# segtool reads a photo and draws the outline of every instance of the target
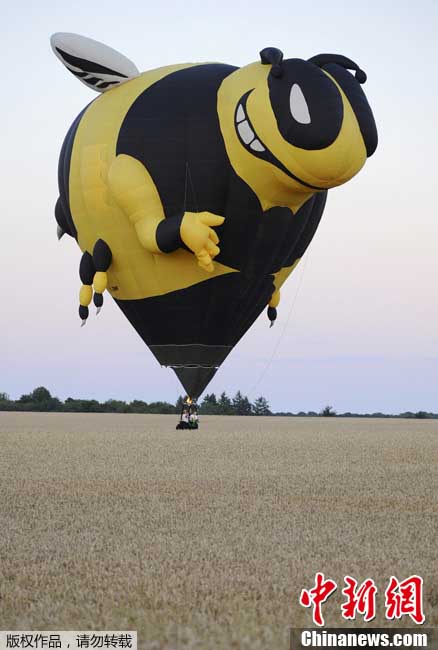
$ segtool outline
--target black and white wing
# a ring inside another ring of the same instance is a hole
[[[98,92],[104,92],[139,75],[139,71],[132,61],[115,50],[95,40],[77,34],[60,32],[51,35],[51,45],[55,54],[72,74],[89,87]]]

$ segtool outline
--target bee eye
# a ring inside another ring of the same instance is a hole
[[[309,111],[307,103],[303,93],[300,87],[297,83],[294,83],[291,88],[290,97],[290,109],[292,116],[298,123],[303,124],[310,124],[311,120]]]

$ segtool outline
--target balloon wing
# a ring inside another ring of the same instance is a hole
[[[51,45],[54,53],[68,70],[87,86],[98,92],[104,92],[139,75],[139,71],[132,61],[112,48],[90,38],[72,33],[59,32],[52,35],[51,40]]]

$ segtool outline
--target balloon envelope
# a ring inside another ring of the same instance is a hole
[[[60,230],[76,238],[83,252],[80,273],[82,281],[80,316],[86,319],[94,285],[94,303],[100,308],[106,288],[161,365],[172,367],[190,397],[198,397],[236,344],[268,305],[270,317],[275,318],[280,288],[306,250],[318,226],[325,205],[328,188],[343,183],[357,173],[377,143],[372,114],[358,81],[345,69],[354,63],[332,54],[314,63],[293,59],[283,61],[280,51],[270,47],[262,52],[262,61],[239,69],[225,64],[190,64],[171,66],[137,75],[135,66],[115,51],[105,48],[99,65],[99,43],[73,35],[58,34],[52,43],[56,54],[73,74],[102,94],[81,113],[70,128],[61,151],[59,170],[60,195],[55,212]]]

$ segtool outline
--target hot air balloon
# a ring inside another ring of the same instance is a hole
[[[107,46],[76,34],[56,33],[50,41],[55,54],[74,76],[100,94],[76,117],[63,143],[59,163],[59,196],[55,210],[59,237],[66,233],[76,239],[83,253],[80,264],[80,317],[85,323],[92,299],[99,310],[107,290],[161,365],[172,367],[190,397],[197,399],[231,351],[266,306],[271,324],[276,319],[281,287],[305,252],[320,222],[329,189],[351,180],[377,148],[377,135],[374,118],[361,86],[367,76],[352,60],[337,54],[321,54],[306,60],[295,58],[284,60],[281,50],[271,47],[261,50],[259,60],[241,68],[219,63],[172,65],[140,73],[131,61]]]

